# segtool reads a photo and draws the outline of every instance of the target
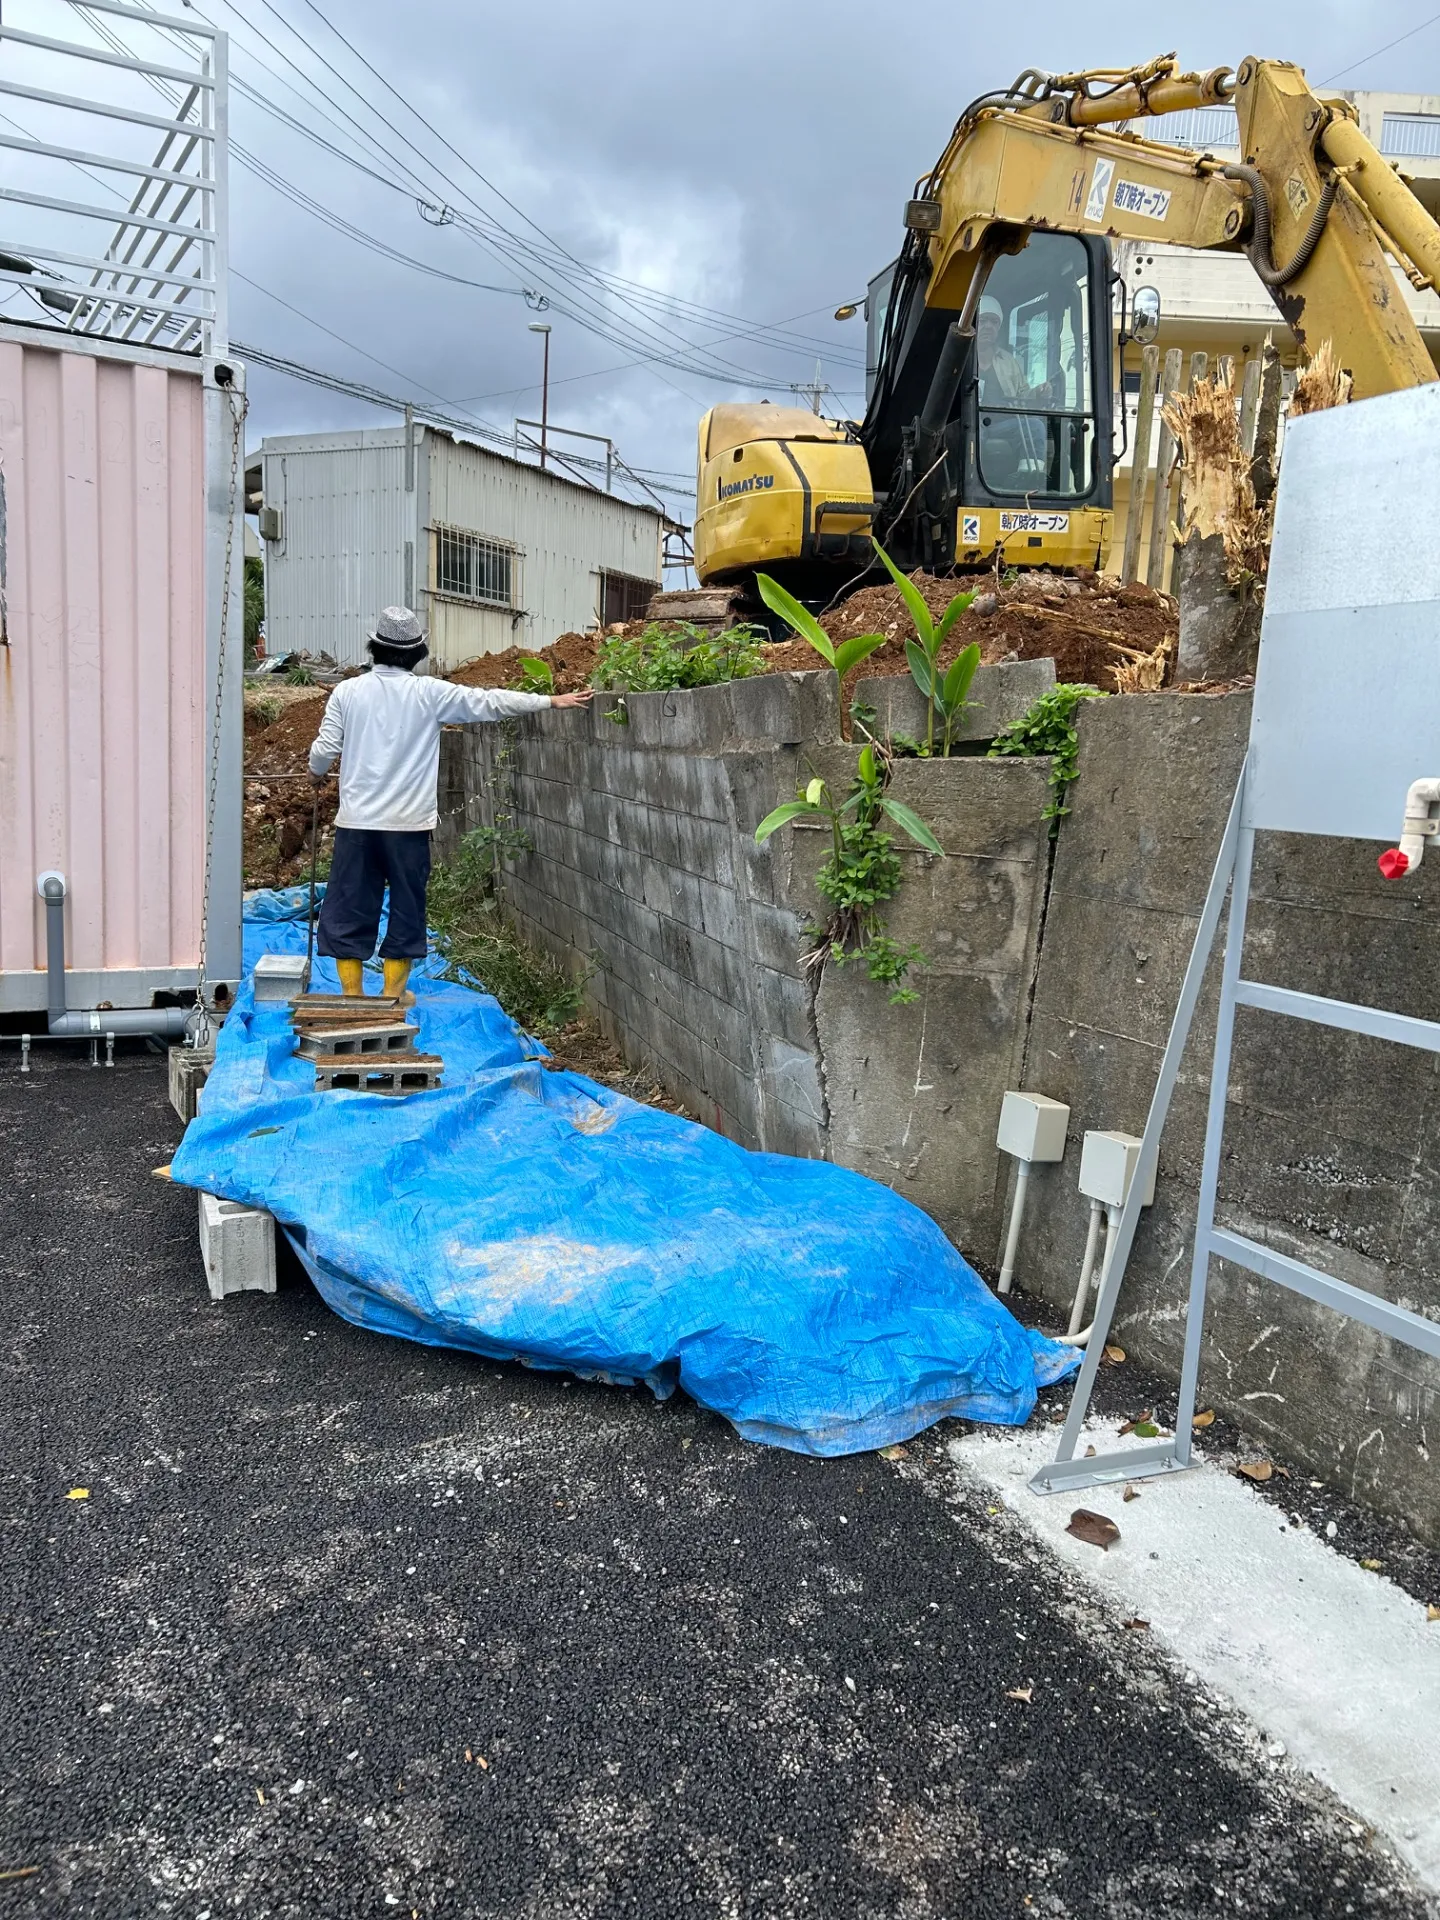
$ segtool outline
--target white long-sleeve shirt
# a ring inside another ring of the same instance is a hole
[[[425,831],[436,826],[441,725],[495,722],[550,707],[549,696],[495,689],[465,687],[390,666],[375,666],[370,672],[339,684],[331,693],[309,760],[312,773],[327,774],[337,753],[340,757],[340,800],[336,826],[375,831]]]

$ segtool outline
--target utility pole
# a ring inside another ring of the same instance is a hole
[[[790,390],[795,393],[809,397],[812,411],[818,416],[821,410],[821,399],[828,389],[821,377],[821,362],[817,359],[815,366],[815,374],[811,383],[791,383]]]
[[[549,360],[551,325],[547,323],[530,323],[529,330],[541,334],[544,342],[542,388],[540,463],[543,471],[547,466],[548,444],[548,406]]]

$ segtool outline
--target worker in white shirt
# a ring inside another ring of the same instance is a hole
[[[336,756],[340,757],[340,792],[332,865],[316,933],[319,954],[334,959],[345,996],[363,996],[363,966],[374,951],[386,886],[389,890],[389,919],[382,954],[385,995],[404,996],[411,965],[427,951],[426,892],[431,863],[431,832],[436,824],[441,725],[494,722],[552,707],[584,707],[593,697],[590,690],[554,696],[460,686],[414,673],[429,651],[420,623],[409,608],[383,610],[368,641],[374,668],[334,688],[308,759],[313,782],[323,786]]]

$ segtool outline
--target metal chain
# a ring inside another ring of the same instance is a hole
[[[198,1050],[208,1045],[214,1033],[214,1007],[206,997],[210,885],[221,748],[221,723],[228,652],[233,572],[234,532],[239,495],[239,464],[244,421],[248,412],[248,397],[232,388],[224,389],[230,405],[232,435],[231,462],[214,701],[212,714],[205,827],[201,914],[195,1006],[186,1030],[186,1044]]]

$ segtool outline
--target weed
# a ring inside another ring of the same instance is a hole
[[[288,685],[299,687],[306,687],[315,685],[315,677],[310,668],[302,661],[297,661],[286,669],[283,678]]]
[[[262,692],[246,694],[244,705],[246,713],[254,716],[262,729],[271,727],[285,712],[285,703],[276,693]]]
[[[1078,753],[1078,733],[1075,720],[1076,709],[1086,700],[1105,697],[1099,689],[1083,684],[1059,683],[1035,701],[1028,711],[994,740],[988,757],[1023,756],[1053,756],[1049,782],[1052,797],[1042,817],[1052,822],[1052,834],[1058,829],[1058,821],[1070,810],[1066,804],[1067,789],[1076,776]]]
[[[720,684],[760,673],[764,663],[758,630],[741,625],[711,637],[689,623],[649,623],[638,636],[613,635],[601,642],[590,684],[599,690],[635,693]]]
[[[512,685],[515,690],[536,694],[553,695],[555,690],[554,673],[550,663],[535,657],[523,657],[519,663],[519,675]]]
[[[981,656],[976,642],[963,649],[945,673],[940,671],[939,656],[958,619],[968,610],[976,597],[974,591],[963,591],[953,597],[937,625],[932,618],[928,604],[913,582],[897,567],[877,541],[872,540],[875,550],[902,595],[915,627],[916,638],[906,643],[905,651],[913,678],[927,702],[927,728],[924,752],[934,754],[936,709],[943,719],[943,755],[949,756],[953,726],[970,704],[966,696]]]
[[[885,820],[895,823],[923,850],[944,858],[944,851],[929,828],[911,809],[888,795],[889,759],[872,741],[859,754],[856,778],[846,798],[837,803],[823,778],[812,778],[798,799],[775,808],[755,831],[760,845],[781,827],[805,816],[825,821],[831,833],[831,853],[816,875],[816,889],[832,906],[826,926],[817,930],[811,964],[820,964],[827,955],[841,965],[860,957],[871,980],[889,986],[891,1004],[903,1004],[919,997],[906,982],[909,967],[926,963],[924,954],[916,947],[900,947],[884,933],[880,909],[899,889],[903,870],[891,836],[882,829]]]
[[[575,977],[553,958],[532,948],[505,921],[495,894],[495,875],[502,843],[513,849],[525,836],[481,828],[464,837],[453,859],[434,868],[427,898],[427,916],[450,977],[488,990],[523,1030],[541,1037],[559,1030],[578,1014],[590,968]]]

